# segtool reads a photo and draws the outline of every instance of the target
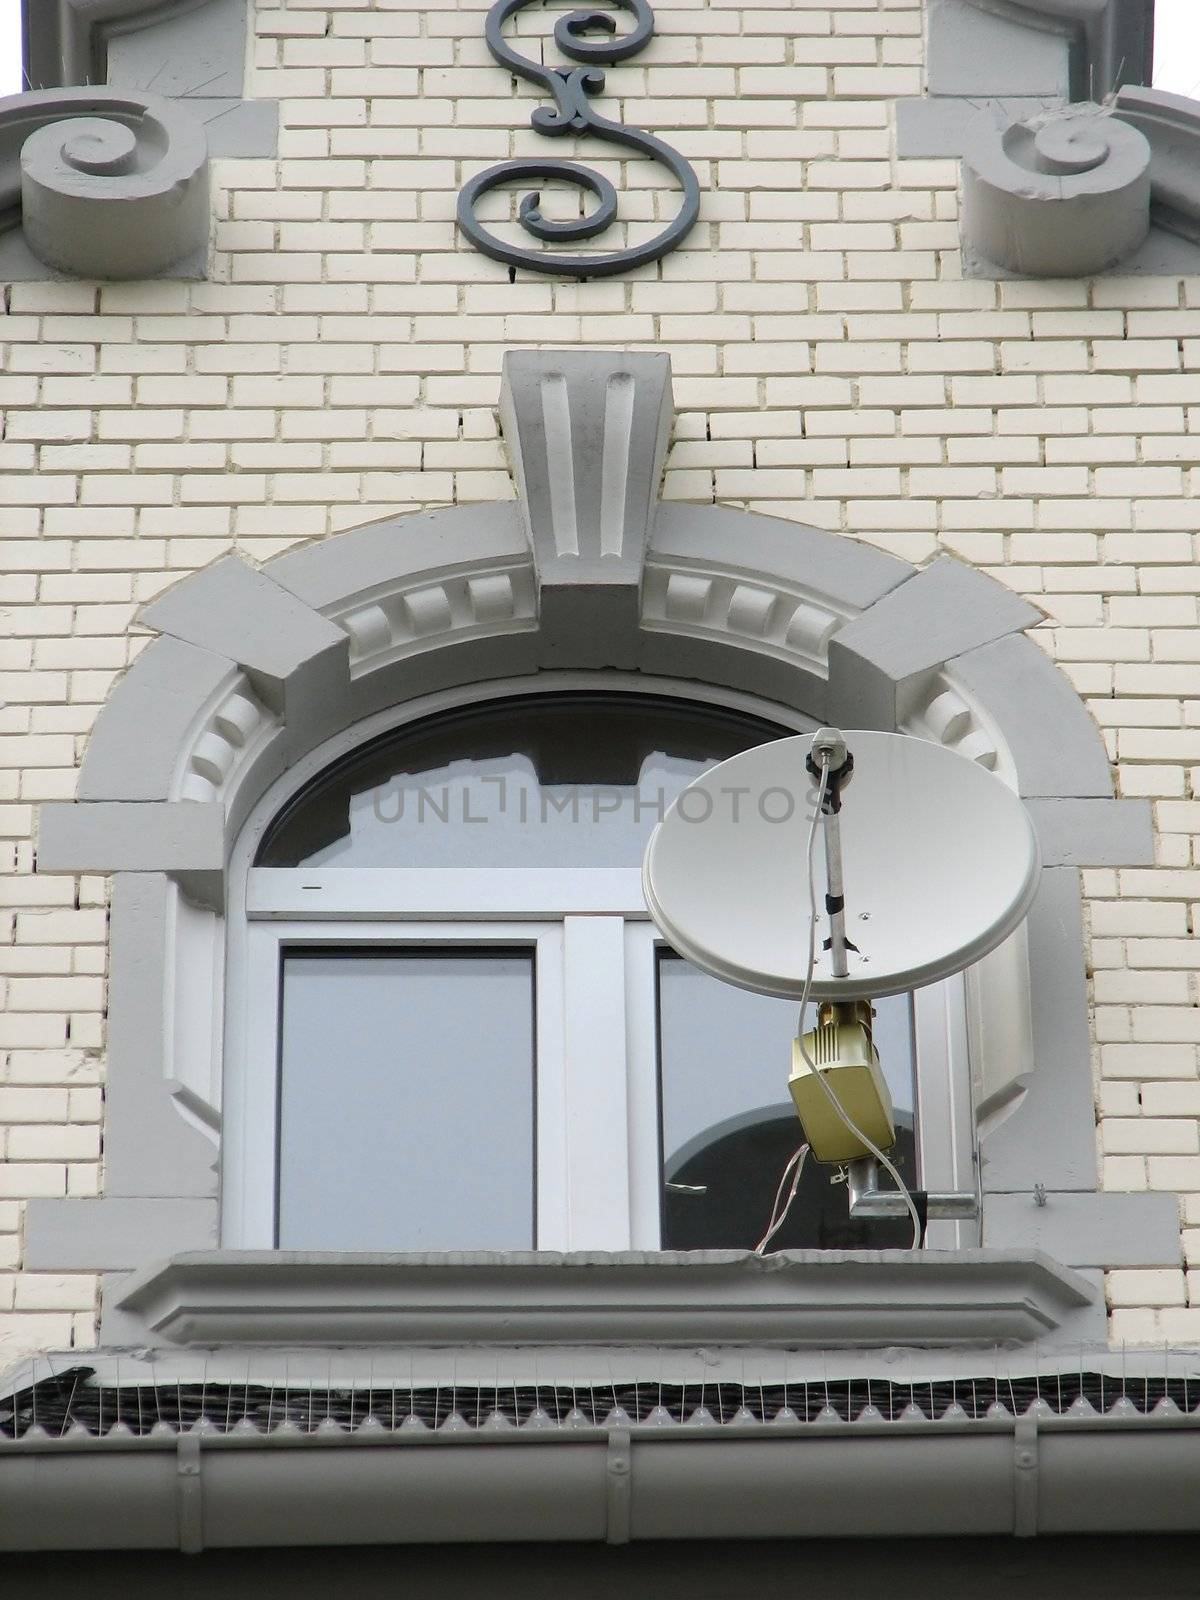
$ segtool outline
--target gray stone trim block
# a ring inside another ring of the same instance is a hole
[[[888,594],[831,638],[829,649],[829,714],[845,726],[893,730],[904,713],[906,693],[917,685],[921,677],[950,658],[1040,622],[1044,615],[1027,601],[962,562],[943,556]]]
[[[165,1005],[174,943],[170,926],[170,882],[164,875],[150,873],[118,874],[114,880],[111,925],[105,1126],[105,1197],[216,1198],[217,1144],[181,1111],[187,1092],[164,1076],[164,1063],[170,1059],[167,1040],[170,1012]]]
[[[100,87],[41,91],[0,100],[0,212],[22,224],[26,244],[40,262],[54,271],[88,277],[114,279],[146,277],[160,272],[206,246],[209,222],[209,179],[207,145],[202,122],[185,105],[143,92]]]
[[[1175,1194],[1047,1192],[1042,1204],[1031,1194],[1008,1194],[991,1192],[984,1212],[984,1243],[989,1249],[1033,1248],[1070,1267],[1179,1267],[1181,1260],[1179,1204]]]
[[[621,638],[635,628],[642,567],[673,417],[669,359],[665,355],[583,351],[509,351],[504,357],[500,403],[503,433],[518,484],[537,571],[541,628],[547,665],[573,658],[573,665],[630,666],[634,658]],[[592,641],[591,660],[579,660],[582,639]]]
[[[765,1259],[743,1251],[580,1253],[515,1253],[399,1256],[249,1252],[188,1253],[137,1273],[118,1288],[114,1311],[141,1324],[149,1341],[179,1345],[252,1344],[648,1344],[664,1346],[734,1342],[795,1347],[966,1344],[1043,1339],[1096,1302],[1087,1280],[1036,1252],[975,1250],[951,1252],[781,1252]]]
[[[1023,1096],[1011,1115],[983,1139],[981,1163],[986,1215],[992,1193],[1033,1192],[1039,1184],[1051,1192],[1097,1189],[1094,1095],[1078,871],[1069,867],[1043,868],[1039,890],[1029,914],[1028,929],[1034,1069],[1023,1085]]]
[[[1038,834],[1044,867],[1067,865],[1094,867],[1154,865],[1153,813],[1150,801],[1143,799],[1095,799],[1043,798],[1025,802]]]
[[[35,1199],[27,1203],[25,1218],[24,1263],[28,1270],[64,1272],[124,1271],[181,1249],[214,1250],[218,1240],[218,1209],[216,1199],[124,1198],[74,1199]]]
[[[138,620],[148,627],[237,662],[242,667],[257,693],[268,706],[286,716],[291,699],[304,706],[308,716],[323,702],[344,703],[348,686],[349,641],[345,632],[297,599],[294,593],[236,556],[228,556],[171,588],[141,609]]]
[[[769,575],[828,599],[840,608],[855,612],[869,608],[916,573],[911,564],[857,540],[779,518],[717,506],[695,506],[661,502],[655,517],[647,559]]]
[[[1112,771],[1102,733],[1072,686],[1039,645],[1026,636],[1012,635],[955,656],[946,664],[947,677],[986,708],[1006,742],[1016,769],[1020,794],[1025,797],[1109,797],[1113,791]]]
[[[80,775],[78,795],[81,800],[170,800],[175,777],[187,754],[191,735],[199,729],[206,708],[238,682],[235,662],[177,639],[164,637],[148,644],[113,690],[100,713],[88,743]]]
[[[39,809],[37,865],[41,872],[166,872],[187,888],[192,895],[219,908],[224,903],[222,894],[225,850],[225,816],[220,803],[174,801],[170,802],[44,803]]]

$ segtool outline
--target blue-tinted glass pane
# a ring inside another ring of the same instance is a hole
[[[438,952],[288,951],[284,959],[280,1077],[279,1246],[287,1249],[405,1251],[465,1249],[530,1249],[534,1243],[534,1086],[533,955],[525,951]]]

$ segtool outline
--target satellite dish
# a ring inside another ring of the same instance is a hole
[[[825,914],[826,872],[819,830],[813,857],[818,916],[812,998],[846,1000],[899,993],[940,980],[980,959],[1008,936],[1026,914],[1037,886],[1041,856],[1025,806],[999,779],[964,757],[923,739],[871,731],[842,734],[853,758],[853,779],[844,785],[839,813],[848,973],[836,976],[831,951],[822,947],[830,924]],[[809,909],[807,845],[818,785],[806,767],[814,739],[808,734],[757,746],[711,768],[683,791],[651,835],[642,869],[650,915],[675,950],[701,969],[742,988],[787,998],[801,997],[808,963]]]

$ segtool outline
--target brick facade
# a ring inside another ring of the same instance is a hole
[[[73,796],[77,763],[99,705],[149,635],[133,620],[139,604],[232,548],[253,560],[395,512],[513,495],[494,413],[504,350],[521,345],[636,347],[670,352],[679,417],[665,477],[668,499],[747,507],[841,532],[920,563],[948,550],[1027,596],[1047,613],[1031,636],[1060,664],[1104,730],[1121,794],[1155,802],[1157,866],[1087,871],[1099,1140],[1107,1189],[1178,1192],[1183,1218],[1181,1268],[1110,1273],[1111,1337],[1127,1342],[1200,1341],[1200,1014],[1193,925],[1200,894],[1200,641],[1193,489],[1200,459],[1200,279],[1107,276],[1091,282],[963,280],[956,227],[958,163],[893,157],[892,100],[922,92],[922,11],[910,0],[656,5],[658,35],[641,57],[608,70],[608,94],[627,123],[661,133],[695,165],[703,193],[701,219],[685,246],[659,264],[603,281],[566,282],[506,271],[458,238],[453,209],[463,177],[508,155],[543,153],[527,125],[535,93],[492,63],[482,41],[484,5],[383,0],[256,0],[249,93],[281,100],[280,159],[219,162],[209,282],[16,283],[3,290],[0,697],[0,997],[0,1358],[93,1342],[95,1280],[21,1272],[21,1201],[101,1190],[106,881],[32,874],[36,804]],[[647,187],[638,161],[627,164],[624,213],[642,221],[671,215],[672,191]],[[520,32],[546,34],[546,14],[528,12]]]

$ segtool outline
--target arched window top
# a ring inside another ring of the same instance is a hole
[[[255,864],[270,867],[501,867],[638,866],[650,831],[683,787],[709,766],[745,749],[794,731],[746,713],[656,695],[580,692],[543,694],[500,700],[433,717],[374,739],[320,774],[294,797],[267,831]]]

